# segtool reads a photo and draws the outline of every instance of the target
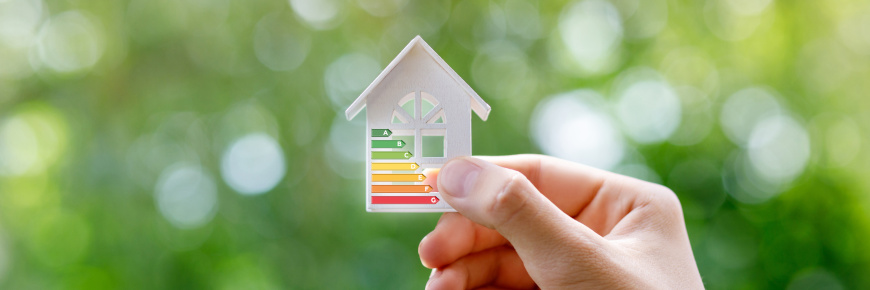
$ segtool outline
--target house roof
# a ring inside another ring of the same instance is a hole
[[[484,122],[487,118],[492,108],[452,69],[418,34],[378,76],[346,110],[346,116],[348,120],[352,119],[362,110],[365,105],[365,101],[368,96],[383,80],[403,59],[415,45],[419,45],[466,93],[471,99],[471,108]]]

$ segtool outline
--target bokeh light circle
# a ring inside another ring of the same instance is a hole
[[[539,148],[546,154],[604,169],[612,169],[622,160],[625,148],[624,141],[616,125],[609,116],[603,113],[606,109],[606,104],[601,95],[591,90],[579,90],[553,96],[544,100],[535,108],[531,123],[531,134]]]
[[[671,136],[680,124],[681,116],[681,105],[679,99],[669,85],[661,81],[641,81],[630,85],[618,96],[616,107],[616,114],[623,125],[627,135],[637,142],[642,143],[652,143],[661,142]]]
[[[260,62],[271,70],[280,71],[286,71],[293,70],[300,66],[305,59],[311,47],[311,38],[310,34],[295,23],[289,20],[285,14],[276,12],[264,16],[256,25],[254,31],[254,51],[257,58]]]
[[[165,169],[158,180],[155,189],[155,200],[160,213],[173,225],[182,229],[198,228],[208,223],[214,216],[218,208],[217,188],[213,178],[198,165],[179,163]]]
[[[770,90],[765,88],[755,87],[751,87],[736,92],[729,97],[722,106],[722,110],[720,116],[720,120],[724,133],[730,140],[736,144],[744,147],[748,144],[751,132],[756,124],[762,120],[769,117],[781,114],[782,110],[781,106]]]
[[[149,190],[153,189],[154,184],[167,167],[178,163],[199,164],[203,161],[199,152],[209,149],[209,139],[206,132],[207,125],[202,118],[195,113],[189,112],[168,112],[155,114],[152,117],[153,122],[149,127],[151,132],[139,136],[129,147],[127,153],[127,168],[129,172],[128,177],[144,188]],[[221,129],[229,127],[222,124]]]
[[[289,4],[298,17],[305,21],[310,26],[317,29],[328,29],[333,27],[337,24],[341,6],[340,0],[289,0]]]
[[[720,84],[720,74],[716,65],[711,57],[701,49],[694,47],[681,47],[671,51],[666,55],[661,64],[661,70],[663,77],[667,79],[668,83],[676,87],[681,86],[689,86],[694,87],[711,96],[717,96]]]
[[[65,150],[67,141],[67,129],[66,122],[57,110],[47,105],[36,104],[25,107],[10,117],[0,121],[0,176],[15,176],[41,174],[48,168],[55,164]]]
[[[536,39],[541,37],[543,27],[538,9],[535,5],[529,2],[521,0],[509,0],[504,2],[504,15],[506,22],[506,26],[511,33],[521,38],[528,40]]]
[[[327,67],[324,78],[327,94],[335,110],[342,113],[378,75],[381,71],[381,67],[378,61],[364,54],[358,53],[351,53],[343,56],[334,61]]]
[[[46,66],[57,72],[73,72],[88,69],[94,66],[101,57],[104,50],[103,36],[98,24],[84,13],[75,10],[61,13],[52,17],[40,30],[39,39],[37,43],[37,50],[40,61]]]
[[[484,46],[474,59],[471,66],[472,77],[475,85],[494,99],[505,99],[508,101],[517,101],[529,98],[524,98],[521,96],[531,94],[534,82],[527,81],[530,70],[527,58],[524,52],[508,42],[497,42]]]
[[[713,116],[711,101],[709,102],[705,93],[695,87],[687,86],[673,88],[680,98],[682,106],[682,116],[680,125],[668,140],[669,143],[680,146],[688,146],[697,144],[704,140],[712,130],[716,122]]]
[[[787,184],[803,171],[806,166],[810,156],[810,140],[807,131],[793,119],[785,115],[778,115],[764,119],[755,126],[750,136],[748,146],[748,155],[755,170],[765,180],[772,184]]]
[[[13,118],[4,122],[0,128],[0,175],[21,175],[27,173],[31,169],[38,160],[39,156],[37,139],[31,126],[22,120]]]
[[[324,150],[324,158],[327,162],[330,168],[344,178],[353,179],[359,179],[364,178],[363,164],[365,160],[365,155],[360,153],[365,151],[365,131],[366,129],[365,116],[360,115],[350,121],[346,120],[343,114],[336,114],[329,131],[328,150]]]
[[[30,45],[36,33],[36,30],[42,19],[43,13],[43,4],[41,0],[5,0],[0,2],[0,43],[8,45],[12,47],[26,47]]]
[[[591,75],[595,75],[608,72],[615,68],[616,61],[615,57],[618,56],[623,34],[623,29],[618,11],[610,2],[599,0],[585,0],[575,2],[565,7],[559,18],[559,31],[563,44],[581,71]]]
[[[728,41],[740,41],[748,38],[755,33],[764,21],[771,21],[770,17],[762,17],[768,5],[763,2],[770,2],[770,0],[752,1],[754,0],[707,0],[704,7],[703,16],[709,30],[720,39]]]
[[[657,35],[667,26],[668,14],[668,6],[666,0],[622,0],[613,2],[621,13],[625,29],[624,33],[626,38],[635,40],[651,38]]]
[[[27,77],[31,75],[33,71],[27,57],[30,48],[36,37],[38,26],[41,22],[43,14],[43,3],[39,0],[6,0],[0,2],[0,80],[5,79],[10,79],[15,80]],[[0,96],[0,101],[5,97]],[[0,91],[0,95],[4,93]]]
[[[728,159],[726,165],[729,169],[723,175],[723,179],[727,192],[737,200],[743,203],[756,204],[765,202],[789,189],[797,178],[801,175],[808,165],[811,154],[811,146],[809,134],[799,122],[785,113],[771,116],[761,120],[754,125],[745,148],[736,150]]]
[[[277,141],[266,133],[254,133],[242,137],[234,141],[224,153],[221,162],[221,172],[223,178],[231,188],[244,195],[253,195],[265,193],[275,187],[284,176],[286,171],[283,151]]]

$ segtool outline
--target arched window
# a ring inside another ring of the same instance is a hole
[[[415,99],[416,91],[406,95],[399,100],[397,108],[393,110],[392,123],[419,123],[440,124],[446,122],[443,108],[439,104],[438,100],[430,94],[425,92],[420,92],[421,100],[418,105]]]

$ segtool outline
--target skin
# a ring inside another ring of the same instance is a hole
[[[679,201],[672,191],[663,186],[551,157],[536,155],[473,158],[469,157],[457,158],[445,164],[439,172],[428,173],[428,180],[458,212],[443,214],[434,230],[422,239],[418,249],[423,265],[433,270],[426,289],[499,289],[503,288],[582,289],[654,289],[702,289],[703,285],[691,250]]]

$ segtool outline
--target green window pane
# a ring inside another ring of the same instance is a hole
[[[445,142],[445,136],[422,136],[422,151],[423,157],[446,157],[444,144]]]

